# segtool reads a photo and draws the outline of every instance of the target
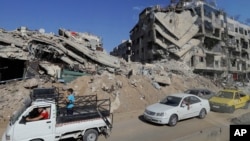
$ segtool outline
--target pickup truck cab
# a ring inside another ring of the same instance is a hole
[[[209,101],[211,108],[212,111],[221,112],[225,112],[232,113],[236,110],[234,109],[245,108],[249,108],[250,104],[250,96],[242,91],[236,88],[226,88],[228,89],[221,90],[214,96],[210,99],[209,100]]]
[[[12,116],[5,132],[2,137],[2,141],[59,141],[63,139],[73,138],[76,139],[81,139],[85,141],[97,141],[99,135],[101,134],[107,136],[110,134],[112,127],[112,121],[113,117],[110,111],[110,99],[105,99],[97,100],[97,95],[76,96],[75,105],[73,115],[67,115],[65,105],[63,100],[62,102],[62,98],[55,88],[35,88],[31,93],[31,98],[26,100],[23,107],[14,112]],[[33,117],[37,115],[37,109],[41,107],[44,108],[49,114],[49,118],[35,121],[26,121],[26,117]]]

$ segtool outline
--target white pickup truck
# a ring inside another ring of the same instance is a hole
[[[106,137],[110,134],[112,127],[113,116],[110,112],[110,99],[104,99],[98,100],[96,95],[90,95],[75,97],[75,105],[73,115],[67,115],[65,105],[61,97],[56,88],[35,88],[31,93],[31,98],[25,102],[24,106],[15,112],[14,112],[12,116],[5,132],[2,137],[2,141],[58,141],[67,139],[72,140],[97,141],[99,135],[105,135]],[[36,121],[26,121],[26,117],[32,117],[37,116],[38,113],[36,112],[39,107],[43,107],[47,110],[50,118]]]

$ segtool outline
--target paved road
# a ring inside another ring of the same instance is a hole
[[[184,141],[182,140],[189,141],[198,141],[202,140],[211,141],[229,141],[229,131],[230,119],[232,118],[247,112],[247,110],[239,109],[234,114],[220,113],[210,112],[205,119],[193,118],[179,122],[175,127],[170,127],[166,125],[157,125],[149,123],[144,121],[138,113],[138,117],[132,117],[132,118],[114,122],[114,127],[110,137],[106,139],[102,136],[100,136],[98,141]]]

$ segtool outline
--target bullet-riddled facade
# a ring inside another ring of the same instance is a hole
[[[141,62],[150,62],[166,58],[170,59],[174,59],[186,62],[189,66],[193,68],[195,72],[213,76],[224,76],[227,74],[233,74],[236,79],[246,74],[250,71],[250,63],[249,58],[250,48],[249,50],[250,42],[250,27],[237,21],[228,17],[224,11],[220,10],[213,5],[206,3],[201,0],[181,0],[177,3],[173,3],[168,6],[163,8],[157,5],[153,7],[145,8],[139,15],[138,23],[134,26],[130,32],[130,38],[132,41],[132,48],[131,46],[132,53],[131,60]]]

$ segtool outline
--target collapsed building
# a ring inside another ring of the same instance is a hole
[[[5,31],[4,29],[0,29],[0,82],[4,82],[9,80],[29,78],[39,76],[39,77],[44,76],[49,77],[49,79],[67,79],[67,82],[75,78],[73,77],[80,76],[86,74],[96,73],[99,70],[106,69],[113,71],[120,67],[118,58],[111,56],[104,51],[102,45],[102,41],[100,37],[87,33],[81,33],[63,29],[59,29],[59,36],[52,33],[45,33],[45,29],[35,30],[30,30],[25,27],[21,27],[13,31]]]
[[[128,62],[132,61],[130,60],[132,52],[131,51],[132,41],[130,40],[123,40],[121,44],[120,44],[116,47],[114,48],[112,52],[110,52],[110,56],[111,55],[123,58],[124,59]]]
[[[137,23],[130,32],[130,40],[132,40],[132,44],[131,48],[126,47],[128,53],[130,53],[132,61],[149,63],[157,60],[166,59],[173,59],[185,62],[192,68],[194,72],[212,77],[213,78],[223,78],[230,75],[234,80],[245,79],[250,70],[249,50],[250,44],[250,27],[235,20],[227,15],[224,11],[217,8],[214,3],[208,3],[203,0],[179,0],[178,2],[174,1],[171,1],[170,5],[165,7],[155,6],[145,8],[139,15],[139,19]],[[118,49],[114,49],[115,54],[120,54]]]

